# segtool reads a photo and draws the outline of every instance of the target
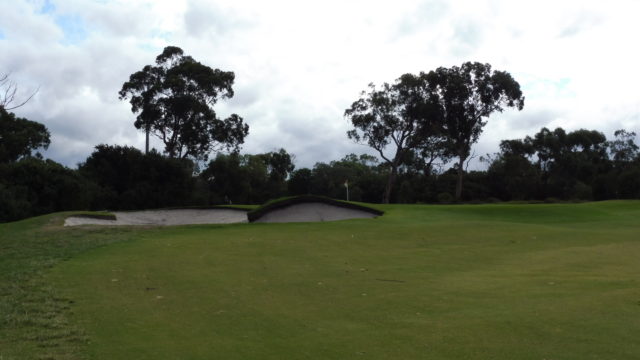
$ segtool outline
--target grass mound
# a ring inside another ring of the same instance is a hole
[[[277,209],[280,209],[294,205],[309,203],[320,203],[355,210],[357,210],[373,214],[379,216],[384,214],[383,211],[351,202],[342,201],[326,197],[311,195],[301,195],[303,196],[285,197],[270,201],[259,207],[247,213],[249,222],[254,222],[266,214]]]

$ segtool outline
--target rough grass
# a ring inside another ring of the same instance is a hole
[[[20,269],[30,285],[20,289],[25,297],[34,296],[33,306],[39,310],[54,302],[51,320],[39,323],[44,316],[33,314],[28,322],[3,322],[0,358],[33,358],[42,353],[52,358],[137,359],[355,359],[640,359],[640,219],[640,201],[615,201],[581,204],[412,206],[404,205],[378,206],[386,214],[379,218],[323,223],[205,225],[147,229],[109,228],[62,229],[54,216],[1,225],[3,313],[20,315],[20,297],[7,289],[19,284],[3,270]],[[119,244],[96,248],[111,241]],[[11,249],[13,256],[5,256],[5,249]]]

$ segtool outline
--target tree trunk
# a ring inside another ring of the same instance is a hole
[[[461,199],[463,184],[464,168],[464,164],[465,158],[462,156],[459,157],[458,172],[458,177],[456,187],[456,192],[455,197],[456,201],[460,201]]]
[[[145,154],[146,156],[149,152],[149,136],[150,130],[148,125],[145,130],[146,136],[145,150]]]
[[[383,204],[388,204],[390,201],[391,194],[393,186],[397,176],[397,165],[393,164],[391,164],[391,171],[388,177],[386,186],[385,191],[383,195],[383,199],[382,200]]]

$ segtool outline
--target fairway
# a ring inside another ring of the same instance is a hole
[[[84,332],[88,340],[76,354],[93,359],[578,359],[640,359],[640,201],[612,201],[599,203],[515,205],[511,204],[438,206],[426,205],[397,205],[375,206],[386,214],[378,218],[319,223],[202,225],[140,229],[91,227],[55,230],[60,234],[71,233],[79,242],[82,236],[126,236],[125,240],[78,254],[48,270],[46,278],[61,296],[72,301],[67,321]]]

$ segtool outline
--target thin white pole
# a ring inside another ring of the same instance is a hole
[[[349,190],[348,181],[349,180],[345,181],[346,193],[346,200],[349,201]]]

